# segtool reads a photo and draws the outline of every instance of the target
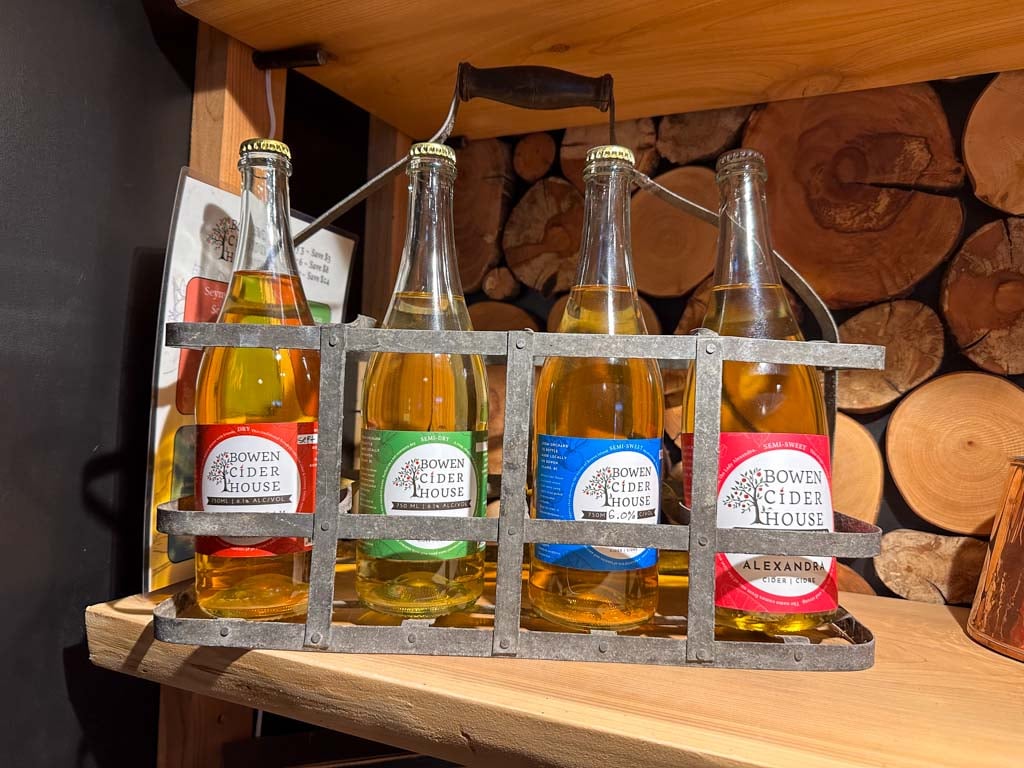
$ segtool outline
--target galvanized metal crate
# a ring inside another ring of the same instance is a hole
[[[483,656],[793,670],[854,670],[873,664],[874,641],[870,631],[845,611],[827,630],[758,641],[716,638],[714,623],[714,563],[718,552],[816,556],[863,557],[879,553],[880,529],[837,513],[835,533],[718,529],[716,508],[719,426],[723,361],[813,365],[825,369],[833,387],[836,368],[882,369],[884,347],[723,337],[706,331],[690,336],[619,336],[583,334],[385,330],[355,324],[297,327],[181,323],[168,326],[167,343],[172,346],[278,347],[320,350],[321,366],[316,514],[265,514],[185,512],[172,503],[159,507],[157,528],[169,534],[311,538],[313,547],[308,611],[305,622],[269,622],[189,616],[195,600],[187,591],[155,608],[155,636],[162,641],[210,646],[341,652]],[[534,520],[527,515],[527,467],[535,365],[552,356],[650,358],[668,368],[696,367],[693,503],[689,525]],[[353,360],[377,352],[481,354],[487,362],[507,363],[500,518],[442,518],[347,514],[337,502],[343,448],[353,416],[346,417],[345,397],[352,397]],[[409,619],[396,626],[370,626],[332,621],[333,612],[344,606],[334,601],[336,551],[339,539],[484,540],[498,544],[493,621],[482,626],[440,626],[432,620]],[[660,615],[650,627],[623,633],[526,628],[522,602],[523,545],[538,542],[654,548],[689,552],[690,570],[687,615]],[[819,641],[830,634],[843,644]]]

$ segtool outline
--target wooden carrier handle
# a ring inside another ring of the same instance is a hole
[[[485,68],[477,68],[463,61],[458,67],[457,92],[460,100],[466,102],[476,98],[483,98],[521,108],[535,110],[548,110],[578,107],[593,107],[602,112],[614,110],[613,79],[609,73],[598,77],[589,77],[555,68],[542,66],[516,66]]]

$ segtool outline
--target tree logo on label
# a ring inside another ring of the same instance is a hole
[[[411,496],[415,498],[419,495],[417,491],[417,478],[422,465],[422,461],[419,457],[405,461],[394,474],[392,480],[393,485],[401,489],[411,491]]]
[[[768,521],[762,518],[763,504],[763,495],[768,483],[766,474],[762,468],[755,466],[742,472],[732,485],[728,493],[721,499],[721,503],[730,509],[737,509],[740,513],[753,512],[754,516],[753,525],[766,525]]]
[[[603,499],[602,506],[611,506],[611,502],[609,494],[612,478],[612,472],[610,467],[602,467],[593,472],[590,476],[587,482],[581,490],[582,493],[594,498]]]
[[[206,236],[206,242],[220,249],[218,258],[225,261],[232,262],[234,257],[237,242],[238,226],[232,218],[224,216],[220,218],[215,225],[211,227]]]
[[[228,469],[232,466],[232,462],[229,461],[226,453],[221,453],[211,462],[206,478],[212,482],[221,482],[221,492],[227,492],[228,473]]]

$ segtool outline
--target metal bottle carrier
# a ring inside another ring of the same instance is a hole
[[[805,281],[779,256],[782,278],[810,307],[827,343],[766,340],[718,336],[704,329],[691,336],[625,336],[507,332],[416,331],[371,328],[365,318],[352,324],[299,327],[180,323],[167,326],[168,346],[272,347],[319,350],[321,362],[316,510],[314,514],[217,513],[181,511],[175,501],[158,507],[157,529],[169,534],[213,536],[304,537],[313,540],[308,612],[304,622],[207,618],[197,613],[191,589],[161,603],[154,610],[154,635],[161,641],[209,646],[339,652],[482,656],[790,670],[855,670],[872,666],[875,642],[869,630],[843,609],[832,625],[798,634],[755,639],[745,634],[717,637],[714,625],[714,559],[718,552],[867,558],[880,552],[880,529],[836,512],[835,533],[717,528],[716,503],[722,364],[729,361],[811,365],[824,369],[830,433],[834,427],[837,369],[882,369],[884,347],[838,343],[836,326],[825,306]],[[526,482],[535,367],[547,357],[648,357],[668,369],[695,365],[696,385],[692,506],[689,525],[538,520],[528,517]],[[352,362],[378,352],[480,354],[486,362],[507,364],[500,513],[498,518],[444,518],[350,514],[337,499],[345,436],[351,432]],[[689,552],[689,587],[685,614],[657,615],[650,625],[624,632],[603,631],[579,632],[531,623],[522,606],[524,544],[539,542],[651,548]],[[481,608],[467,621],[408,619],[387,626],[340,619],[354,611],[356,603],[335,600],[335,561],[339,539],[484,540],[498,545],[493,609]],[[614,141],[614,107],[611,75],[591,78],[541,67],[514,67],[484,70],[461,64],[449,116],[433,140],[443,141],[452,131],[459,102],[481,96],[528,108],[591,106],[608,112]],[[294,238],[298,243],[371,194],[406,164],[401,160],[342,201]],[[717,215],[637,174],[637,183],[677,207],[717,225]]]

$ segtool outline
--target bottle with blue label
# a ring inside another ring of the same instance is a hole
[[[541,370],[536,393],[534,424],[532,514],[538,519],[582,520],[655,524],[659,521],[663,416],[663,387],[658,364],[651,360],[620,358],[549,358]],[[633,155],[628,148],[604,145],[588,151],[585,169],[586,213],[578,274],[558,330],[569,333],[646,334],[632,267],[629,218]],[[657,606],[657,551],[652,549],[538,543],[533,547],[528,590],[534,610],[549,620],[576,628],[616,630],[638,626],[650,620]]]

